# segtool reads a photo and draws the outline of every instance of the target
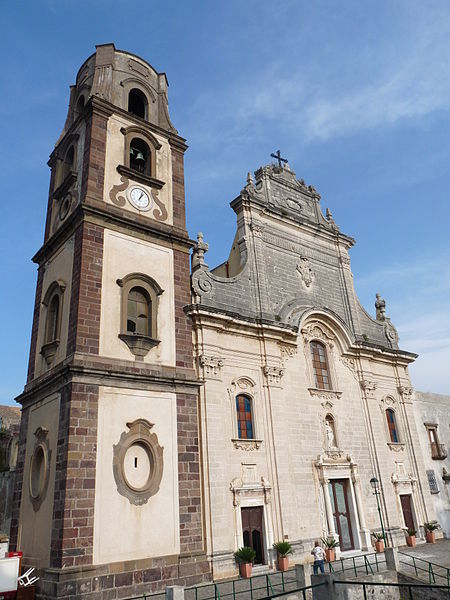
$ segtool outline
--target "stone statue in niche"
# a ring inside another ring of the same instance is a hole
[[[328,449],[333,449],[337,448],[337,447],[334,424],[334,419],[331,417],[327,417],[325,420],[326,440]]]
[[[386,304],[385,300],[381,297],[379,293],[377,293],[376,296],[375,306],[376,310],[376,319],[379,321],[385,321],[386,317]]]

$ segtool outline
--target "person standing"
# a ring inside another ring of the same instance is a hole
[[[315,546],[311,553],[314,557],[313,572],[317,576],[319,569],[323,575],[325,571],[324,568],[325,553],[323,549],[320,545],[319,541],[315,541]]]

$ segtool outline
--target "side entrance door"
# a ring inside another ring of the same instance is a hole
[[[402,509],[405,525],[409,529],[415,529],[411,503],[411,495],[400,495]]]
[[[341,552],[354,549],[354,543],[351,522],[351,517],[349,509],[348,492],[349,479],[331,479],[329,485],[329,490],[335,526],[336,531],[339,536]]]
[[[264,564],[264,552],[263,529],[263,506],[257,507],[243,508],[241,509],[242,519],[243,541],[245,546],[251,547],[256,553],[255,564]]]

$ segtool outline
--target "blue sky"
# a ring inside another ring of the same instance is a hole
[[[450,242],[449,238],[450,204],[450,2],[444,1],[296,0],[186,1],[73,0],[19,0],[2,3],[2,74],[0,112],[3,134],[1,148],[3,194],[0,244],[2,253],[0,307],[2,333],[0,403],[11,403],[25,383],[37,269],[29,260],[42,243],[49,177],[46,162],[65,120],[69,89],[82,62],[94,51],[95,44],[114,42],[116,47],[136,53],[168,75],[171,119],[190,147],[186,155],[186,184],[189,232],[193,238],[200,229],[211,246],[206,261],[213,266],[225,260],[235,232],[235,215],[228,205],[244,185],[247,172],[271,161],[270,153],[280,148],[297,174],[321,193],[323,210],[329,206],[340,229],[358,240],[351,253],[355,284],[362,303],[372,315],[376,291],[387,300],[387,313],[399,330],[401,347],[421,354],[411,371],[413,385],[420,390],[450,393]]]

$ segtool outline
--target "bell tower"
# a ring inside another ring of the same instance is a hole
[[[51,173],[44,243],[32,260],[39,266],[27,382],[18,400],[23,407],[11,542],[24,553],[24,564],[39,567],[41,591],[47,598],[71,598],[98,591],[100,598],[110,598],[111,588],[121,588],[120,597],[138,596],[181,581],[188,586],[208,579],[209,569],[204,550],[198,422],[198,380],[193,369],[192,328],[182,309],[190,303],[189,254],[192,243],[186,232],[183,159],[187,145],[172,124],[168,113],[167,78],[141,58],[102,44],[83,64],[71,89],[67,120],[49,160]]]

